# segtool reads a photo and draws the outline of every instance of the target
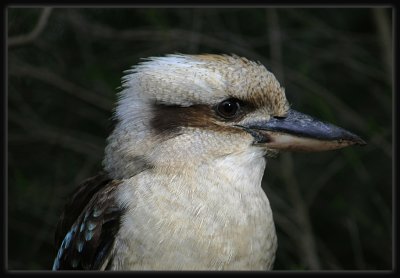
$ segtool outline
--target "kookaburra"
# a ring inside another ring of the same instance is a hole
[[[178,55],[150,58],[129,70],[124,78],[115,111],[116,127],[108,139],[104,161],[104,171],[83,183],[72,196],[63,213],[57,227],[56,240],[58,251],[53,266],[53,270],[72,269],[124,270],[271,270],[274,263],[277,241],[271,208],[267,197],[261,187],[267,157],[281,150],[319,151],[337,149],[355,144],[366,144],[361,138],[343,129],[320,121],[291,109],[284,91],[272,73],[259,63],[233,55]]]

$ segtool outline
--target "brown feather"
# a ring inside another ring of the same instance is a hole
[[[100,174],[84,182],[76,191],[67,205],[58,226],[57,231],[56,242],[59,247],[59,251],[54,264],[53,269],[57,270],[66,269],[101,269],[110,256],[116,235],[119,229],[121,216],[124,212],[124,208],[118,207],[115,201],[115,192],[121,181],[113,180],[109,179],[104,173]]]
[[[229,133],[241,132],[241,130],[226,125],[227,120],[220,117],[215,113],[215,107],[203,104],[201,105],[194,105],[187,107],[176,105],[154,104],[153,107],[153,117],[150,122],[152,128],[156,134],[175,135],[179,134],[180,128],[190,127],[199,128],[223,132],[231,132]],[[253,105],[249,104],[242,108],[243,112],[241,116],[231,121],[239,121],[245,114],[255,110]]]

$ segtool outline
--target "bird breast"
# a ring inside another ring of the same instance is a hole
[[[168,170],[156,169],[144,172],[128,180],[120,187],[119,200],[120,204],[129,207],[123,219],[121,228],[116,240],[116,253],[113,268],[146,269],[161,270],[172,269],[176,270],[211,269],[239,270],[252,269],[272,269],[277,244],[272,214],[268,199],[261,187],[261,180],[265,166],[264,158],[260,157],[255,159],[252,153],[252,160],[247,157],[224,157],[210,165],[198,165],[192,169],[188,167],[172,174]]]

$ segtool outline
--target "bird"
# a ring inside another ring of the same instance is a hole
[[[55,241],[58,251],[54,259],[53,270],[272,270],[277,249],[277,237],[270,203],[261,185],[267,159],[273,158],[281,151],[327,151],[354,145],[366,145],[365,141],[351,132],[292,109],[286,97],[285,90],[271,71],[259,62],[233,54],[168,54],[163,56],[147,58],[124,72],[113,116],[116,124],[108,138],[101,172],[79,185],[66,204],[56,228]]]

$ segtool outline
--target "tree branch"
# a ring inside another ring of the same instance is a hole
[[[111,99],[104,98],[99,95],[95,94],[90,91],[83,88],[65,79],[53,72],[47,69],[33,66],[26,64],[15,64],[9,68],[9,74],[21,76],[27,76],[39,80],[43,82],[51,85],[90,104],[99,108],[106,111],[110,111],[113,106]]]
[[[35,40],[42,32],[46,26],[48,22],[49,17],[51,13],[52,9],[51,7],[47,7],[45,8],[44,8],[36,25],[32,31],[30,33],[16,36],[14,37],[10,37],[8,40],[8,45],[9,47],[13,47],[29,43]]]
[[[281,161],[282,177],[285,183],[286,189],[291,202],[293,204],[295,212],[295,220],[300,228],[297,235],[298,255],[303,260],[304,264],[312,270],[317,270],[321,268],[314,236],[311,222],[306,204],[302,198],[299,186],[294,176],[293,163],[291,154],[287,153],[283,153],[281,156]]]

